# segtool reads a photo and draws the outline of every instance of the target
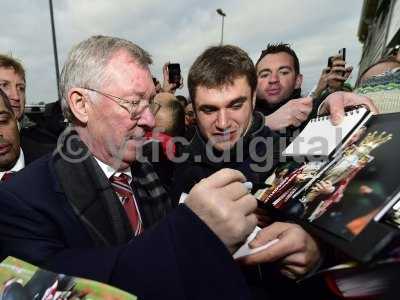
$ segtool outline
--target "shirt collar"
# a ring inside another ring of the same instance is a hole
[[[100,160],[95,157],[94,157],[101,169],[108,179],[109,179],[114,175],[118,176],[122,173],[123,173],[129,176],[129,183],[131,183],[132,179],[132,175],[131,170],[129,167],[124,170],[118,171],[112,167],[106,164]]]
[[[24,156],[22,149],[20,147],[20,153],[17,161],[11,169],[6,171],[0,172],[0,178],[2,178],[5,173],[8,172],[17,172],[24,168],[25,167],[25,163]]]

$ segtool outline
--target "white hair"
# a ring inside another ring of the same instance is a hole
[[[70,52],[62,70],[60,80],[60,85],[61,105],[64,116],[68,121],[72,122],[74,118],[69,106],[68,99],[68,93],[71,88],[77,87],[98,89],[108,80],[106,69],[107,65],[113,54],[122,49],[128,52],[136,61],[141,66],[146,67],[152,63],[152,59],[148,52],[137,45],[127,40],[115,37],[101,36],[92,36],[73,47]]]

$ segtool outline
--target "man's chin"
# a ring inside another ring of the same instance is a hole
[[[129,167],[136,159],[136,157],[126,156],[121,158],[113,158],[112,161],[112,167],[117,170],[123,170]]]
[[[282,102],[285,99],[281,96],[274,96],[272,97],[268,97],[266,100],[269,105],[273,106],[278,104]]]
[[[4,171],[11,170],[14,165],[16,164],[18,158],[19,157],[14,154],[9,152],[7,155],[0,156],[0,172],[1,170]]]
[[[19,120],[22,116],[22,111],[20,107],[18,107],[12,106],[12,109],[16,118]]]
[[[212,143],[213,147],[217,150],[220,151],[223,151],[221,152],[229,150],[236,144],[229,141],[225,141],[227,142],[218,142]]]
[[[140,151],[135,147],[130,145],[125,148],[125,149],[121,150],[117,153],[114,154],[111,158],[111,163],[113,168],[118,170],[125,169],[129,166],[135,161],[137,160],[137,157]]]

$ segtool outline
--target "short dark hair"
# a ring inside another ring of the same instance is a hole
[[[189,102],[187,98],[185,96],[181,95],[177,95],[175,96],[178,102],[181,103],[182,106],[185,107],[187,106]]]
[[[189,70],[188,81],[188,88],[190,97],[195,103],[196,89],[199,86],[203,86],[207,88],[216,88],[228,84],[232,85],[234,80],[240,77],[244,76],[251,88],[252,96],[257,88],[257,77],[254,65],[251,59],[245,51],[236,46],[230,45],[224,45],[220,46],[213,46],[206,49],[195,61]]]
[[[5,92],[0,89],[0,97],[1,101],[3,101],[5,108],[6,106],[7,111],[9,111],[13,116],[15,115],[11,105],[8,97]]]
[[[296,75],[300,74],[300,67],[299,60],[295,52],[290,46],[289,44],[284,43],[280,42],[282,43],[270,43],[268,44],[266,49],[262,50],[261,54],[259,58],[256,63],[256,68],[258,64],[266,55],[271,54],[275,54],[279,53],[284,52],[288,54],[293,58],[294,66],[294,70]]]
[[[25,83],[25,71],[22,65],[19,60],[16,59],[11,56],[3,54],[0,54],[0,68],[4,68],[8,69],[12,68],[19,76],[21,76]]]

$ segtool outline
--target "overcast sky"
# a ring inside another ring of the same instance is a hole
[[[348,1],[312,0],[201,1],[189,0],[53,0],[58,52],[61,67],[71,46],[92,35],[98,34],[118,36],[134,41],[152,54],[154,61],[152,68],[153,74],[161,80],[162,66],[166,61],[180,62],[185,80],[192,61],[208,46],[219,44],[221,35],[221,16],[217,15],[216,9],[221,7],[226,14],[224,32],[224,43],[235,44],[248,51],[253,60],[257,59],[261,51],[269,42],[289,42],[298,54],[305,79],[303,86],[304,91],[310,90],[319,77],[322,67],[326,65],[328,56],[335,54],[342,47],[347,47],[347,61],[356,68],[360,59],[362,45],[358,42],[357,33],[363,0]],[[22,60],[27,72],[27,103],[49,102],[57,100],[55,73],[48,0],[1,0],[0,21],[0,52],[10,54]],[[178,91],[177,94],[187,94],[186,88]]]

